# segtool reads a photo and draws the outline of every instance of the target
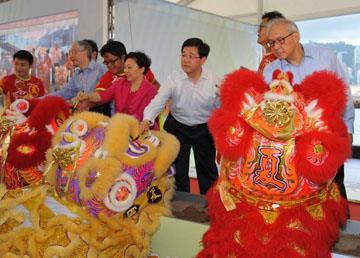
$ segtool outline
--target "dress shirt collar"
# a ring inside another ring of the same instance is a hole
[[[88,69],[90,70],[94,70],[96,67],[96,62],[93,60],[91,60],[87,67],[86,67],[83,69],[79,69],[79,73],[81,73]]]
[[[92,70],[96,68],[96,62],[93,60],[91,60],[91,61],[87,67],[84,69],[88,69]]]
[[[305,58],[313,58],[313,56],[312,47],[308,45],[302,45],[301,43],[301,47],[302,47],[304,51],[304,55],[303,59],[300,64],[302,63]],[[280,60],[282,67],[289,65],[292,65],[285,59],[282,59]]]
[[[313,58],[313,53],[312,49],[313,49],[311,46],[307,45],[302,45],[302,46],[304,50],[304,57],[306,58],[310,57],[308,58]]]
[[[208,70],[203,67],[202,66],[202,71],[200,77],[198,81],[202,80],[203,79],[209,79],[210,76]],[[182,70],[181,69],[180,75],[182,80],[190,80],[187,74]]]

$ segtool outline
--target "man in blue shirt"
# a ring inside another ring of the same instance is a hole
[[[95,62],[92,58],[92,49],[89,43],[85,41],[77,41],[72,44],[69,53],[71,58],[74,64],[74,66],[80,68],[75,70],[74,74],[69,81],[64,87],[50,95],[63,97],[65,100],[70,100],[76,96],[78,92],[83,91],[87,93],[93,92],[99,80],[105,72],[106,68],[102,65]]]
[[[318,46],[306,45],[302,45],[300,42],[300,33],[295,23],[286,19],[275,19],[268,24],[267,36],[268,40],[268,45],[271,49],[278,59],[267,66],[264,71],[264,77],[267,83],[272,82],[272,75],[275,70],[279,69],[286,72],[289,71],[294,75],[293,82],[294,85],[301,83],[305,77],[316,71],[323,70],[334,72],[343,80],[347,87],[347,100],[345,112],[343,114],[343,118],[348,130],[350,145],[352,142],[352,135],[354,131],[354,107],[350,89],[345,72],[335,53],[329,49],[323,48]],[[335,179],[339,185],[342,196],[346,199],[346,194],[343,180],[344,176],[344,169],[343,165],[339,170],[336,178]]]

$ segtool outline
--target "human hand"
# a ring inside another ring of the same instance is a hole
[[[150,126],[150,121],[148,120],[143,120],[140,124],[139,126],[140,130],[140,134],[142,134],[144,132],[149,130]]]
[[[86,93],[82,91],[80,91],[75,98],[77,101],[84,101],[89,99],[89,94]]]
[[[90,110],[88,109],[90,109],[92,105],[91,106],[90,102],[86,101],[80,101],[77,106],[77,112],[88,111]]]
[[[348,137],[350,146],[352,146],[353,142],[353,135],[352,134],[348,134]]]

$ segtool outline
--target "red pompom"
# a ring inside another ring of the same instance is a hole
[[[272,77],[273,80],[281,80],[286,79],[284,80],[288,81],[291,85],[293,81],[293,74],[290,72],[284,72],[278,69],[274,71]]]
[[[21,169],[26,169],[31,167],[35,167],[41,164],[45,159],[45,154],[47,150],[51,145],[51,141],[52,135],[48,132],[44,131],[42,132],[38,132],[34,134],[30,135],[26,133],[22,133],[14,135],[12,139],[8,149],[8,153],[7,162],[16,168]]]
[[[296,138],[295,159],[295,166],[299,174],[313,182],[320,184],[332,179],[335,177],[337,169],[341,166],[350,155],[351,152],[349,142],[347,135],[344,136],[331,133],[321,132],[310,132]]]
[[[253,129],[241,118],[235,113],[227,111],[223,109],[219,109],[214,112],[208,121],[209,129],[213,137],[216,147],[221,155],[230,160],[236,160],[240,157],[245,155],[251,142]]]
[[[54,96],[48,96],[37,103],[35,107],[32,111],[30,116],[28,120],[29,126],[30,127],[40,131],[45,129],[45,125],[50,124],[53,119],[58,115],[62,113],[65,120],[69,116],[69,112],[70,108],[69,105],[63,98]]]
[[[220,91],[220,95],[221,107],[225,109],[233,110],[235,112],[240,112],[242,106],[242,102],[245,101],[245,92],[251,92],[253,97],[257,98],[256,97],[267,90],[268,88],[262,76],[255,72],[247,69],[241,69],[233,72],[227,75],[221,87]]]
[[[319,71],[313,73],[305,78],[299,86],[294,88],[296,92],[301,92],[305,98],[309,101],[316,99],[318,100],[318,107],[323,108],[323,115],[324,119],[330,122],[332,118],[336,117],[340,117],[344,111],[346,102],[345,85],[343,81],[334,73],[326,71]]]

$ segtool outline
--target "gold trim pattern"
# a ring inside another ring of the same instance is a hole
[[[290,109],[290,106],[288,102],[282,101],[266,101],[265,107],[263,111],[264,116],[267,122],[268,122],[273,125],[275,125],[279,127],[283,127],[287,125],[291,120],[294,115],[294,111]]]

